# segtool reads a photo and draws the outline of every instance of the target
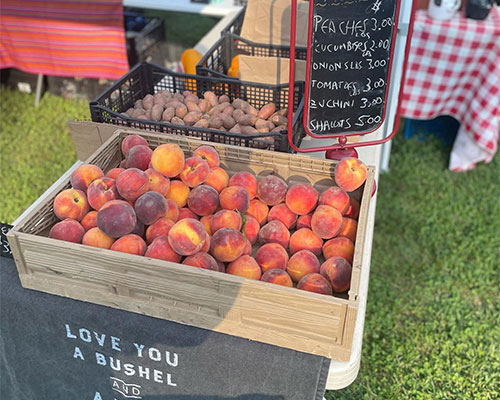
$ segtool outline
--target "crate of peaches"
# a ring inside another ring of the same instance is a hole
[[[362,262],[362,248],[374,171],[357,159],[347,158],[338,163],[219,144],[202,142],[175,136],[119,131],[91,157],[50,193],[9,234],[21,282],[26,287],[128,310],[340,360],[348,359],[358,303],[359,272]]]

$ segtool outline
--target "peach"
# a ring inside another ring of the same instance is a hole
[[[345,237],[336,237],[329,240],[323,245],[323,253],[325,260],[336,256],[341,257],[345,259],[352,264],[353,260],[354,252],[354,244],[349,238]]]
[[[187,218],[176,222],[169,232],[168,238],[170,245],[175,252],[181,255],[189,256],[198,252],[203,248],[206,240],[207,234],[202,224],[197,219]]]
[[[261,277],[261,270],[258,264],[254,258],[248,255],[243,255],[238,258],[230,263],[225,271],[230,274],[251,279],[259,280]]]
[[[144,255],[151,258],[178,263],[180,262],[182,257],[173,250],[169,243],[168,237],[166,235],[162,235],[155,238],[149,245]]]
[[[356,158],[350,157],[343,158],[336,166],[334,173],[334,177],[336,184],[347,192],[351,192],[355,190],[361,186],[365,182],[367,175],[367,170],[366,166],[363,162]]]
[[[211,224],[211,222],[214,216],[212,215],[208,215],[200,218],[200,222],[202,223],[205,228],[205,229],[209,235],[212,235]]]
[[[127,200],[135,200],[143,194],[149,190],[149,179],[145,172],[139,169],[135,168],[125,169],[117,178],[115,182],[116,182],[116,187],[120,196]]]
[[[226,267],[224,263],[216,260],[218,268],[217,270],[220,272],[225,273],[226,271]]]
[[[315,254],[308,250],[301,250],[292,255],[287,264],[286,270],[291,277],[294,282],[298,282],[306,275],[310,273],[318,273],[320,268],[320,262]]]
[[[126,169],[122,168],[112,168],[112,169],[108,171],[105,175],[105,176],[116,180],[117,176]]]
[[[70,182],[73,188],[81,191],[86,192],[89,184],[93,181],[104,176],[103,171],[97,166],[88,164],[81,165],[73,171],[70,178]]]
[[[91,229],[85,233],[82,239],[82,244],[95,247],[110,249],[115,240],[115,239],[107,235],[98,228],[96,227]]]
[[[99,229],[112,238],[117,238],[131,233],[135,229],[137,218],[133,207],[125,201],[121,200],[112,200],[103,205],[98,212],[97,217],[97,225]]]
[[[288,287],[293,287],[293,283],[291,278],[289,274],[285,271],[281,269],[272,269],[265,272],[262,276],[260,280],[262,281],[280,285]]]
[[[321,205],[327,205],[332,207],[338,210],[341,214],[345,214],[350,204],[350,197],[341,187],[333,186],[321,193],[318,204]]]
[[[165,217],[175,222],[178,220],[179,214],[179,209],[176,203],[171,199],[166,198],[167,210]]]
[[[184,207],[187,204],[187,200],[190,192],[190,188],[185,184],[181,181],[177,180],[172,180],[170,183],[170,188],[166,196],[166,198],[174,201],[178,208]]]
[[[179,215],[177,221],[188,218],[198,220],[199,218],[197,215],[192,212],[189,208],[185,207],[179,209]]]
[[[87,192],[87,199],[91,207],[95,210],[99,210],[102,206],[106,202],[120,198],[116,187],[116,183],[114,179],[107,177],[95,179],[88,187]]]
[[[265,204],[270,206],[278,204],[284,201],[288,187],[284,180],[274,175],[268,175],[258,181],[257,190],[257,195]]]
[[[131,233],[139,236],[142,238],[144,237],[145,229],[145,225],[141,222],[138,219],[134,228],[134,229]]]
[[[167,210],[167,205],[166,200],[160,193],[152,191],[148,191],[139,197],[136,201],[134,207],[136,214],[139,221],[146,225],[151,225],[160,218],[165,217]]]
[[[83,227],[84,227],[85,231],[87,231],[92,228],[97,227],[97,211],[93,210],[91,211],[90,211],[84,216],[80,222]]]
[[[242,255],[246,245],[246,241],[242,234],[237,230],[230,228],[222,228],[214,233],[211,240],[210,252],[218,261],[225,262],[232,262]]]
[[[217,262],[212,256],[205,252],[199,252],[190,256],[186,257],[182,264],[199,268],[206,269],[214,271],[218,271],[219,267],[218,268]]]
[[[125,168],[136,168],[144,171],[148,169],[153,151],[148,146],[144,145],[137,145],[131,148],[130,148],[126,156],[125,161]]]
[[[76,189],[66,189],[61,192],[55,197],[53,205],[54,212],[57,217],[62,220],[69,218],[79,221],[89,212],[89,204],[86,196],[83,191]]]
[[[257,220],[251,216],[247,215],[249,216],[245,216],[245,221],[242,232],[243,232],[245,237],[249,240],[251,244],[254,244],[257,240],[260,229],[260,226]]]
[[[219,210],[213,217],[210,223],[210,229],[213,234],[220,229],[225,228],[230,228],[238,230],[241,230],[242,224],[242,218],[237,212],[229,210]]]
[[[317,293],[322,294],[333,295],[332,288],[329,282],[325,277],[318,273],[311,273],[306,275],[298,282],[297,287],[299,289]]]
[[[285,200],[286,204],[291,211],[292,212],[299,215],[305,215],[313,211],[317,204],[319,195],[315,188],[309,184],[299,183],[295,184],[289,188],[286,194]]]
[[[151,159],[151,164],[154,169],[167,177],[171,178],[180,174],[184,168],[185,160],[184,154],[181,148],[177,144],[167,143],[159,146],[153,151]]]
[[[141,145],[148,146],[148,144],[147,140],[140,136],[136,135],[127,135],[123,140],[121,144],[121,149],[124,156],[126,156],[129,150],[133,147],[137,145]]]
[[[350,239],[354,244],[356,240],[357,226],[357,221],[351,218],[343,217],[341,227],[339,233],[336,235],[340,237],[345,237],[349,239]]]
[[[146,250],[147,246],[144,240],[140,236],[133,234],[128,234],[119,238],[111,245],[110,249],[116,251],[137,255],[144,255]]]
[[[261,243],[277,243],[284,247],[286,250],[288,247],[290,237],[290,233],[284,224],[278,220],[273,220],[264,225],[259,232],[258,238]]]
[[[206,161],[198,157],[191,157],[187,159],[186,158],[184,168],[180,175],[180,179],[188,186],[192,188],[204,183],[207,178],[210,171],[210,167]]]
[[[229,177],[226,171],[220,167],[211,168],[207,177],[204,183],[205,184],[214,188],[219,193],[228,186]]]
[[[311,223],[312,213],[304,215],[302,215],[298,217],[296,225],[296,229],[308,228],[309,230],[311,227]]]
[[[292,229],[295,225],[297,220],[297,215],[289,209],[289,207],[284,203],[280,203],[282,204],[275,205],[269,210],[268,219],[269,222],[274,220],[278,220],[282,222],[288,229]]]
[[[217,208],[219,204],[219,193],[213,187],[206,185],[201,185],[192,189],[188,196],[187,203],[189,209],[199,216],[205,216],[213,214]]]
[[[211,168],[214,167],[218,167],[220,163],[220,159],[219,155],[217,151],[214,147],[207,145],[203,145],[199,147],[192,153],[192,156],[201,158],[206,161]]]
[[[166,196],[170,188],[170,180],[166,177],[162,175],[162,174],[151,168],[145,170],[146,175],[148,176],[149,182],[149,190],[154,191],[159,193],[163,196]]]
[[[229,182],[229,186],[240,186],[246,189],[250,199],[251,200],[256,197],[257,193],[257,181],[256,177],[252,174],[248,172],[244,171],[240,171],[235,174],[230,178]]]
[[[250,201],[248,193],[244,187],[238,186],[230,186],[223,189],[220,194],[219,198],[220,204],[223,209],[232,210],[237,210],[244,214],[248,211]]]
[[[347,291],[350,287],[352,269],[351,265],[348,261],[341,257],[332,257],[327,260],[321,265],[320,270],[320,274],[329,280],[334,292],[340,293]]]
[[[360,205],[359,201],[355,198],[351,196],[350,197],[350,205],[349,207],[344,215],[346,217],[352,218],[357,220],[359,216]]]
[[[169,231],[175,223],[175,222],[165,217],[159,219],[155,222],[149,226],[147,228],[145,232],[145,236],[147,244],[150,244],[155,239],[160,236],[168,236]]]
[[[68,218],[55,224],[51,229],[49,233],[49,237],[51,238],[77,243],[81,243],[83,237],[85,233],[85,229],[83,227],[79,222],[74,219]]]
[[[293,254],[299,251],[304,250],[308,250],[317,256],[320,256],[322,251],[323,241],[318,235],[311,230],[307,228],[303,228],[296,231],[291,235],[289,244],[290,248],[290,252]]]
[[[261,268],[263,272],[273,269],[280,269],[284,270],[286,269],[289,258],[288,254],[284,248],[280,245],[276,243],[269,243],[260,247],[255,254],[255,258]]]
[[[206,253],[208,253],[210,249],[211,237],[208,233],[206,233],[205,240],[205,242],[203,246],[200,251]]]
[[[251,255],[252,253],[252,246],[251,242],[247,239],[246,240],[246,244],[243,252],[242,255]]]
[[[252,216],[253,217],[258,221],[261,226],[265,224],[267,221],[269,209],[267,205],[263,202],[262,201],[257,199],[252,199],[250,203],[249,207],[247,211],[247,214]]]
[[[336,209],[330,206],[324,205],[319,205],[316,209],[312,216],[311,221],[311,227],[312,231],[320,237],[324,239],[329,239],[337,235],[340,229],[342,222],[342,216],[340,212]]]

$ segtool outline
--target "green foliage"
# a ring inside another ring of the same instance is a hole
[[[0,202],[0,221],[8,223],[12,222],[77,160],[72,140],[66,127],[67,119],[89,119],[88,103],[84,101],[65,100],[47,93],[42,99],[38,108],[34,107],[35,96],[6,89],[2,87],[0,91]]]

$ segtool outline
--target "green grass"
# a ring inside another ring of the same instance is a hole
[[[469,172],[453,173],[447,170],[449,149],[433,138],[420,142],[415,139],[405,140],[399,135],[394,142],[391,159],[391,171],[380,178],[375,231],[361,368],[358,378],[351,386],[343,390],[327,393],[327,399],[495,399],[500,378],[500,264],[500,157]],[[65,125],[66,120],[88,117],[87,104],[46,95],[38,109],[33,108],[34,96],[0,89],[1,154],[0,183],[0,221],[11,222],[77,159]]]

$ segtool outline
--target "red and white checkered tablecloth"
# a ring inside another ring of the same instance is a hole
[[[461,123],[451,154],[449,169],[457,171],[471,169],[478,161],[490,162],[498,147],[500,124],[500,10],[494,6],[487,19],[480,21],[465,18],[462,14],[457,14],[453,19],[446,21],[437,21],[430,18],[425,10],[418,10],[415,19],[401,108],[402,116],[415,119],[432,119],[441,115],[451,115]]]

